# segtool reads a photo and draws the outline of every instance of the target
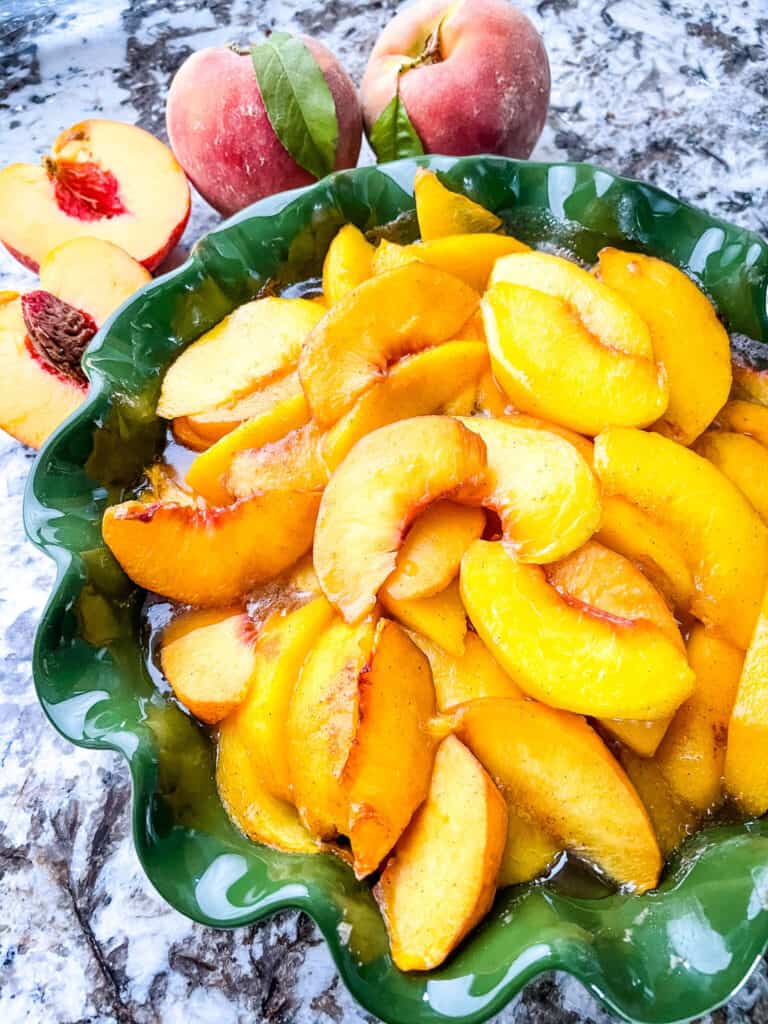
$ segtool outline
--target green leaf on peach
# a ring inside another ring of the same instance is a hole
[[[369,140],[379,162],[423,155],[425,151],[418,135],[399,96],[397,91],[392,99],[385,107],[371,128]]]
[[[339,130],[334,100],[319,65],[307,46],[299,38],[278,31],[251,49],[251,54],[257,80],[268,118],[278,139],[295,162],[319,180],[334,169]]]

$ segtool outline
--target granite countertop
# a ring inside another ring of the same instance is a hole
[[[346,994],[317,930],[305,916],[285,912],[256,927],[220,933],[194,924],[167,907],[145,881],[129,835],[130,783],[119,757],[72,748],[54,733],[36,702],[29,669],[34,629],[53,579],[53,565],[26,543],[21,526],[22,489],[33,455],[0,432],[0,957],[0,1016],[4,1022],[252,1022],[360,1024],[372,1020]],[[765,0],[732,0],[728,3],[667,0],[518,0],[543,32],[552,65],[553,91],[549,123],[534,156],[546,159],[590,160],[659,185],[732,221],[768,234],[768,7]],[[165,91],[174,70],[193,49],[232,40],[244,43],[266,28],[284,27],[319,37],[335,50],[358,82],[377,32],[400,5],[396,0],[4,0],[0,5],[0,163],[38,158],[60,130],[90,114],[131,121],[163,136]],[[535,981],[497,1020],[497,1024],[610,1021],[575,980],[555,975]],[[763,962],[738,997],[707,1020],[768,1022],[768,972]],[[3,253],[0,257],[0,288],[29,287],[34,279]],[[217,219],[199,199],[184,239],[188,245]]]

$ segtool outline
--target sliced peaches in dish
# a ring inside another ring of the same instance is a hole
[[[168,147],[140,127],[96,118],[75,125],[58,135],[51,152],[40,165],[12,163],[0,171],[0,239],[12,254],[35,271],[52,249],[71,239],[86,236],[117,244],[150,271],[160,264],[182,234],[190,212],[190,189],[185,175]]]

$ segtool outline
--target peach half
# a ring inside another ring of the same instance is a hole
[[[479,502],[496,511],[501,521],[505,543],[520,561],[542,563],[554,561],[580,546],[594,533],[600,523],[600,497],[597,482],[588,464],[573,444],[551,431],[520,426],[515,418],[501,419],[473,417],[460,420],[466,428],[478,434],[486,444],[487,458],[486,485]]]
[[[471,622],[493,655],[526,694],[558,708],[605,718],[655,720],[669,715],[691,694],[695,680],[684,653],[657,625],[646,620],[620,618],[559,593],[538,566],[525,565],[514,560],[499,542],[475,541],[463,558],[460,577],[462,598]]]
[[[625,300],[647,324],[650,331],[655,359],[664,367],[669,383],[669,404],[661,419],[654,425],[655,429],[684,445],[689,445],[704,431],[727,400],[731,385],[730,343],[728,335],[720,322],[710,301],[682,271],[662,260],[646,255],[606,248],[601,251],[595,272],[600,280]]]
[[[308,299],[267,297],[244,304],[182,351],[166,372],[157,406],[158,415],[168,419],[205,412],[217,406],[235,401],[296,366],[301,348],[310,332],[323,316],[323,308]]]
[[[102,529],[104,540],[128,576],[141,587],[183,603],[205,606],[226,605],[245,595],[258,584],[269,580],[295,562],[311,545],[319,496],[313,493],[275,491],[242,500],[224,508],[199,508],[171,503],[144,504],[138,501],[129,501],[109,507],[104,514]]]
[[[693,615],[742,649],[747,647],[759,613],[768,570],[768,532],[751,505],[731,481],[702,456],[656,433],[614,427],[603,432],[595,441],[595,467],[605,494],[623,497],[668,527],[678,540],[695,583],[689,607]]]
[[[115,121],[95,119],[83,121],[60,134],[41,165],[14,163],[0,171],[0,239],[9,251],[26,266],[36,271],[49,251],[71,239],[86,236],[117,244],[150,271],[158,266],[180,238],[190,214],[190,192],[186,176],[167,147],[143,129]]]
[[[463,938],[483,917],[492,904],[507,831],[506,804],[483,766],[457,738],[448,735],[437,751],[429,792],[391,856],[374,891],[389,933],[392,959],[401,970],[428,970],[439,965]]]
[[[478,295],[460,280],[436,268],[420,263],[412,263],[364,281],[328,311],[309,336],[301,352],[299,366],[301,381],[314,417],[321,426],[328,427],[341,417],[360,395],[385,375],[388,365],[405,355],[452,339],[477,308]]]
[[[593,435],[609,425],[648,426],[663,414],[668,404],[668,387],[665,372],[655,361],[649,329],[629,304],[586,271],[568,260],[540,252],[508,255],[496,263],[482,307],[493,372],[515,408],[558,423],[580,433]]]
[[[392,423],[363,437],[333,473],[322,497],[313,546],[315,568],[323,591],[349,622],[358,621],[374,607],[377,591],[394,570],[401,541],[410,523],[429,503],[441,498],[461,499],[462,493],[475,493],[484,482],[486,463],[485,445],[479,436],[451,417],[425,416]]]
[[[521,809],[561,847],[577,853],[620,885],[636,892],[644,892],[655,886],[663,863],[648,815],[624,772],[597,735],[581,717],[533,702],[495,698],[472,702],[459,709],[458,736],[466,743],[499,786],[512,807]]]

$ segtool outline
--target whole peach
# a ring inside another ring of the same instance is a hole
[[[399,68],[422,53],[424,61],[400,74],[400,99],[426,151],[454,155],[489,153],[522,158],[529,156],[544,127],[549,102],[550,78],[548,58],[541,37],[525,14],[505,0],[416,0],[385,27],[372,51],[361,86],[364,122],[368,132],[395,93]]]
[[[276,135],[270,123],[259,88],[250,54],[230,47],[212,47],[192,54],[177,71],[168,94],[166,116],[169,139],[175,156],[198,191],[219,212],[229,215],[267,195],[312,183],[316,179],[294,161]],[[339,131],[335,168],[339,169],[354,166],[359,154],[362,130],[357,92],[350,78],[332,53],[318,41],[302,38],[318,63],[335,102]]]

